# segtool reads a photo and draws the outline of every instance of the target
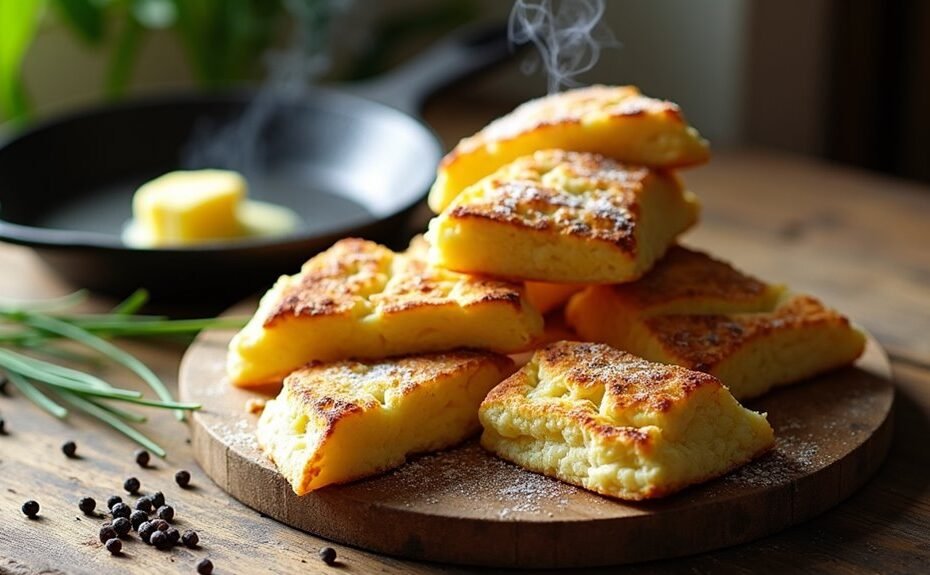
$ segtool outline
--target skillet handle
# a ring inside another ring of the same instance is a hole
[[[497,23],[492,25],[471,25],[457,30],[405,64],[381,76],[343,86],[347,90],[363,97],[385,104],[417,117],[423,104],[428,97],[442,88],[473,75],[509,58],[515,52],[509,42],[506,23]]]

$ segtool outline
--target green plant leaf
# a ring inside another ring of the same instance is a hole
[[[138,54],[142,30],[139,24],[129,11],[125,11],[122,26],[116,40],[116,44],[112,50],[106,74],[106,80],[105,91],[108,98],[117,99],[125,93],[132,75],[132,70]]]
[[[138,23],[145,28],[150,29],[165,29],[174,25],[177,20],[177,8],[173,0],[131,0],[131,11],[133,16]]]
[[[63,20],[85,41],[96,46],[102,41],[105,35],[105,26],[106,22],[104,5],[96,0],[53,0],[58,12]]]
[[[0,0],[0,111],[12,120],[21,120],[28,117],[30,110],[28,100],[21,76],[22,61],[35,35],[42,10],[46,0]]]

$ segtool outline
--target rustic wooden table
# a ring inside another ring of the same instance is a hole
[[[894,445],[878,475],[846,502],[810,522],[756,542],[694,557],[600,571],[616,573],[694,572],[917,573],[925,570],[930,556],[930,453],[926,446],[930,426],[930,188],[807,160],[761,152],[719,153],[709,165],[685,174],[687,183],[703,198],[703,223],[685,241],[706,248],[756,274],[816,294],[853,317],[876,335],[892,356],[898,385]],[[0,437],[0,574],[43,573],[192,572],[199,557],[211,557],[218,573],[333,573],[315,554],[327,542],[275,523],[233,500],[210,482],[192,459],[187,429],[166,414],[155,414],[145,429],[170,452],[166,459],[143,471],[131,460],[135,445],[78,415],[60,423],[15,394],[0,397],[0,409],[10,433]],[[78,498],[91,494],[101,506],[109,494],[121,492],[122,479],[133,474],[141,480],[143,493],[161,489],[176,507],[180,526],[200,531],[202,549],[159,552],[136,541],[127,543],[122,557],[111,557],[96,540],[101,519],[84,518],[77,508]],[[0,296],[26,298],[59,295],[70,291],[26,249],[0,244]],[[467,573],[470,569],[408,562],[337,545],[342,573]],[[441,104],[431,107],[426,115],[449,141],[480,126],[497,111],[459,101],[454,108]],[[183,347],[132,344],[128,346],[173,385]],[[27,520],[18,509],[26,499],[37,499],[42,506],[41,520]],[[172,482],[175,469],[191,469],[194,488],[183,491]],[[58,449],[67,438],[77,441],[80,459],[66,459]],[[123,371],[112,369],[104,374],[120,386],[136,385]],[[92,303],[101,308],[112,303],[100,298]]]

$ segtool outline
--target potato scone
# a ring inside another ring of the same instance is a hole
[[[524,103],[509,114],[493,122],[476,134],[462,140],[441,162],[435,183],[429,195],[429,205],[437,213],[445,209],[462,190],[515,159],[538,150],[556,148],[574,151],[599,153],[625,163],[658,168],[675,168],[701,164],[709,159],[709,145],[685,120],[678,106],[672,103],[643,96],[635,86],[592,86],[563,92]]]
[[[791,293],[782,286],[767,284],[740,272],[727,264],[698,251],[676,246],[642,280],[624,285],[591,287],[573,297],[566,309],[567,321],[584,339],[603,342],[653,361],[675,364],[709,373],[723,381],[738,400],[760,396],[776,386],[790,384],[851,363],[864,351],[865,337],[846,318],[810,296]]]
[[[775,436],[764,415],[745,409],[714,376],[680,367],[653,363],[605,345],[562,341],[539,350],[525,367],[493,389],[480,406],[479,417],[484,428],[481,444],[499,456],[528,469],[615,498],[636,500],[660,497],[724,474],[772,448]]]
[[[561,283],[618,283],[638,279],[674,242],[676,237],[697,222],[699,208],[696,198],[682,187],[681,181],[673,174],[619,164],[600,155],[552,150],[544,150],[518,159],[467,189],[430,223],[431,262],[442,267],[468,273],[478,273],[514,279]]]
[[[469,276],[429,266],[426,262],[426,245],[422,238],[416,238],[406,252],[396,253],[380,245],[360,239],[345,239],[308,261],[297,276],[282,276],[260,302],[259,308],[246,327],[233,338],[229,347],[227,373],[233,385],[248,386],[278,382],[286,375],[311,360],[327,361],[352,358],[372,358],[465,348],[475,348],[507,353],[523,350],[543,331],[541,315],[524,301],[521,285]]]
[[[420,355],[387,360],[353,361],[309,365],[288,376],[278,397],[268,402],[259,420],[256,432],[258,443],[299,496],[328,485],[348,482],[382,472],[401,465],[409,455],[444,449],[459,443],[480,429],[477,414],[478,406],[489,390],[513,371],[512,362],[506,357],[486,352],[460,352]]]

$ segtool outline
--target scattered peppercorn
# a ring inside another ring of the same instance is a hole
[[[138,479],[134,477],[130,477],[125,480],[123,486],[126,491],[130,494],[137,494],[140,488],[140,483]]]
[[[112,526],[118,535],[123,536],[128,535],[131,529],[131,523],[129,519],[122,517],[118,517],[113,521]]]
[[[169,522],[173,520],[174,516],[174,510],[172,506],[164,505],[159,507],[156,513],[159,518],[165,521]]]
[[[111,508],[111,513],[114,518],[121,517],[129,519],[132,511],[129,506],[122,502],[118,503]]]
[[[166,535],[168,536],[169,540],[172,545],[177,545],[181,539],[181,535],[178,529],[172,527],[165,531]]]
[[[150,459],[150,455],[148,451],[143,449],[138,449],[140,450],[135,451],[134,456],[136,462],[140,467],[145,468],[149,465]]]
[[[166,520],[158,519],[152,522],[155,527],[157,531],[166,531],[171,527]]]
[[[5,435],[6,433],[5,425],[5,421],[1,416],[0,419],[0,435]]]
[[[318,553],[321,560],[328,565],[332,565],[336,560],[337,554],[335,549],[331,547],[327,546],[321,548]]]
[[[106,541],[105,546],[107,550],[113,555],[117,555],[121,553],[122,547],[122,543],[119,539],[113,538]]]
[[[0,395],[8,395],[7,393],[7,389],[8,379],[6,376],[0,375]]]
[[[117,495],[111,495],[107,500],[107,508],[111,510],[117,504],[122,502],[122,498]]]
[[[191,478],[191,476],[189,472],[185,470],[178,470],[175,475],[175,479],[178,485],[183,488],[188,488]]]
[[[74,458],[76,454],[77,447],[74,441],[67,441],[60,447],[65,456],[69,458]]]
[[[96,506],[96,502],[93,498],[89,497],[84,497],[80,499],[78,507],[85,514],[90,515],[94,510]]]
[[[141,524],[148,520],[148,515],[145,511],[137,510],[131,513],[129,520],[133,529],[138,531]]]
[[[150,537],[157,529],[153,522],[145,521],[139,525],[138,530],[139,535],[142,540],[146,543],[150,543]]]
[[[170,541],[166,533],[162,531],[156,531],[152,533],[149,540],[151,544],[157,548],[162,550],[168,548],[170,545]]]
[[[39,504],[33,500],[29,500],[24,503],[21,508],[22,512],[28,517],[32,519],[38,515],[40,508]]]
[[[142,497],[137,499],[135,503],[135,509],[149,514],[152,510],[152,503],[150,497]]]
[[[199,536],[195,531],[191,530],[186,530],[183,534],[181,538],[182,543],[189,548],[196,548],[199,542]]]
[[[148,497],[152,503],[153,508],[156,509],[161,506],[165,505],[165,499],[164,495],[161,491],[157,491]]]
[[[196,567],[198,575],[211,575],[213,571],[213,563],[208,559],[204,559],[197,563]]]
[[[99,533],[99,538],[100,542],[105,544],[108,540],[113,539],[119,537],[112,525],[106,524],[100,528]]]

